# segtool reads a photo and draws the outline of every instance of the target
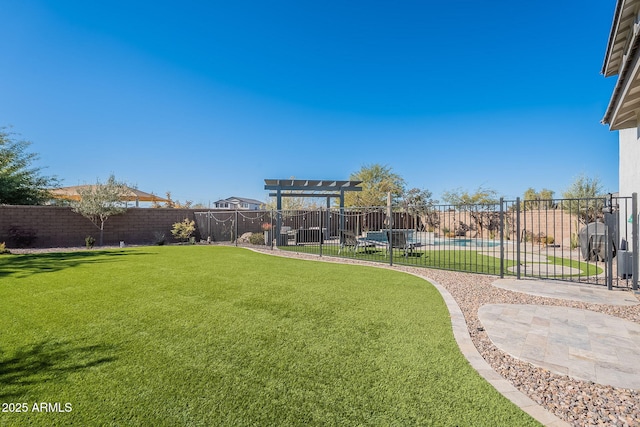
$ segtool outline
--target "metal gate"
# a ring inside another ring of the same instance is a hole
[[[304,209],[292,211],[219,211],[199,212],[195,214],[200,237],[209,242],[229,241],[237,244],[247,244],[239,238],[254,233],[265,233],[264,244],[284,250],[323,256],[336,256],[378,262],[497,275],[504,277],[551,279],[616,287],[637,288],[638,256],[638,224],[637,193],[630,197],[613,197],[583,199],[515,200],[473,205],[429,205],[416,210],[403,206]]]

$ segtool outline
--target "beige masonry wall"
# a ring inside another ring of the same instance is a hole
[[[564,246],[570,246],[571,238],[572,233],[576,233],[583,226],[577,223],[577,217],[566,212],[560,209],[550,209],[548,210],[533,210],[521,211],[520,216],[520,238],[522,239],[525,233],[531,233],[532,236],[552,236],[555,243]],[[468,225],[475,224],[469,212],[449,212],[445,211],[440,213],[440,224],[439,231],[442,232],[444,227],[453,231],[460,222]],[[515,212],[505,212],[505,238],[512,240],[517,239],[516,226],[516,216]],[[490,238],[490,230],[484,229],[482,235],[477,234],[477,230],[471,230],[466,233],[466,237],[475,237]],[[499,238],[497,231],[494,238]]]

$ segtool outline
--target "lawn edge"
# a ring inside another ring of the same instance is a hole
[[[261,254],[312,261],[366,266],[390,270],[409,274],[422,279],[431,284],[436,288],[442,297],[450,314],[451,324],[455,340],[461,352],[473,368],[490,384],[501,394],[521,409],[543,425],[549,427],[565,427],[570,425],[535,402],[525,394],[520,391],[507,380],[495,371],[491,367],[481,355],[473,343],[462,311],[453,297],[441,284],[425,275],[403,270],[401,266],[395,266],[367,263],[366,261],[350,260],[330,256],[309,258],[309,255],[276,250],[266,251],[254,248],[242,247],[246,249]]]

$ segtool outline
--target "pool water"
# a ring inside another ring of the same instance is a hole
[[[490,241],[475,239],[439,239],[435,238],[433,242],[434,245],[458,246],[467,247],[499,247],[501,242],[497,241]]]

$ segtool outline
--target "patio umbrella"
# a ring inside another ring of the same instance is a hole
[[[125,187],[125,191],[120,195],[120,200],[125,201],[136,201],[136,208],[140,202],[168,202],[169,200],[165,198],[133,188]],[[77,186],[63,187],[49,191],[55,199],[76,201],[80,200],[80,191],[93,188],[96,185],[81,185]]]

